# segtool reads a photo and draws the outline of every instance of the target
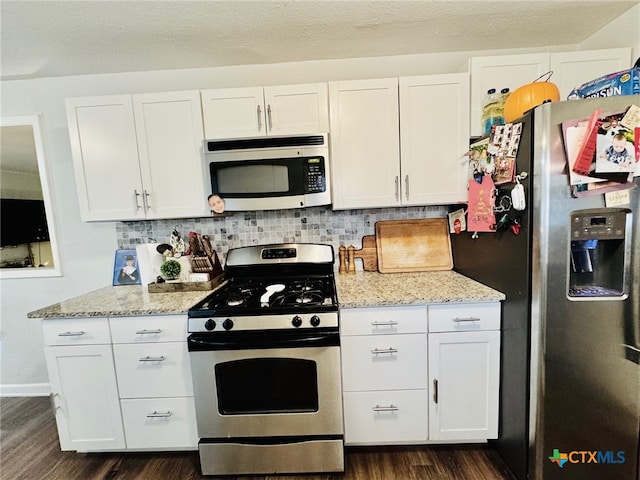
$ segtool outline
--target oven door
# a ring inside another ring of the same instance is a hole
[[[335,332],[323,332],[314,330],[308,333],[296,331],[250,333],[246,332],[234,332],[222,333],[218,336],[209,334],[192,334],[188,340],[192,370],[198,431],[200,438],[256,437],[319,435],[343,435],[343,426],[339,334]]]

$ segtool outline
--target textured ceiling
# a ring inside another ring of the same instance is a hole
[[[638,3],[634,1],[448,1],[358,1],[301,0],[281,1],[109,1],[43,1],[1,0],[1,41],[0,62],[2,79],[20,79],[83,74],[125,72],[362,57],[577,44]]]

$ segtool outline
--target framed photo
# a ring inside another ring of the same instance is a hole
[[[120,250],[116,250],[113,273],[113,286],[126,285],[138,285],[142,283],[138,266],[138,261],[135,249],[124,249]]]

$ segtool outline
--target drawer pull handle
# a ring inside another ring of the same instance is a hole
[[[390,347],[389,348],[383,349],[376,348],[370,351],[373,355],[384,354],[393,354],[398,352],[397,348]]]
[[[481,319],[477,317],[469,317],[463,318],[457,317],[452,320],[455,322],[471,322],[480,321]]]
[[[375,412],[397,411],[400,410],[398,409],[400,408],[392,404],[387,405],[389,406],[383,406],[377,405],[371,408]]]
[[[144,329],[142,330],[136,331],[137,336],[138,335],[153,334],[158,334],[162,332],[162,330],[160,329],[156,329],[150,330]]]
[[[165,360],[165,357],[163,356],[155,357],[145,356],[147,357],[140,358],[139,361],[142,362],[160,362]]]
[[[62,332],[58,334],[58,336],[63,337],[76,336],[80,336],[85,335],[85,331],[77,331],[71,332],[73,331],[69,331],[65,332]]]
[[[398,325],[398,321],[392,321],[375,321],[371,322],[371,325],[375,327],[382,326],[393,326]]]
[[[163,412],[154,411],[153,413],[149,414],[146,415],[147,418],[168,418],[172,416],[172,412],[171,411]]]
[[[439,403],[438,402],[438,381],[439,380],[435,379],[433,381],[433,399],[435,404]]]

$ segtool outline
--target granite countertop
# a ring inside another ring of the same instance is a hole
[[[133,316],[163,314],[186,314],[188,309],[210,294],[213,290],[201,291],[160,293],[149,293],[146,287],[138,285],[130,286],[111,286],[102,288],[28,313],[27,318],[59,318],[109,316]]]
[[[353,275],[336,274],[336,283],[339,302],[341,307],[356,307],[411,304],[500,301],[506,299],[504,294],[462,275],[452,271],[435,271],[429,272],[381,274],[377,272],[364,272],[360,271]],[[146,287],[137,286],[108,286],[28,313],[28,318],[60,318],[155,315],[162,314],[186,314],[190,308],[210,294],[213,290],[203,291],[164,293],[149,293]]]
[[[466,302],[479,302],[500,301],[506,298],[504,294],[456,272],[452,271],[438,271],[407,273],[391,273],[365,272],[359,271],[354,274],[336,274],[336,283],[340,307],[358,307],[405,304],[445,303]]]

